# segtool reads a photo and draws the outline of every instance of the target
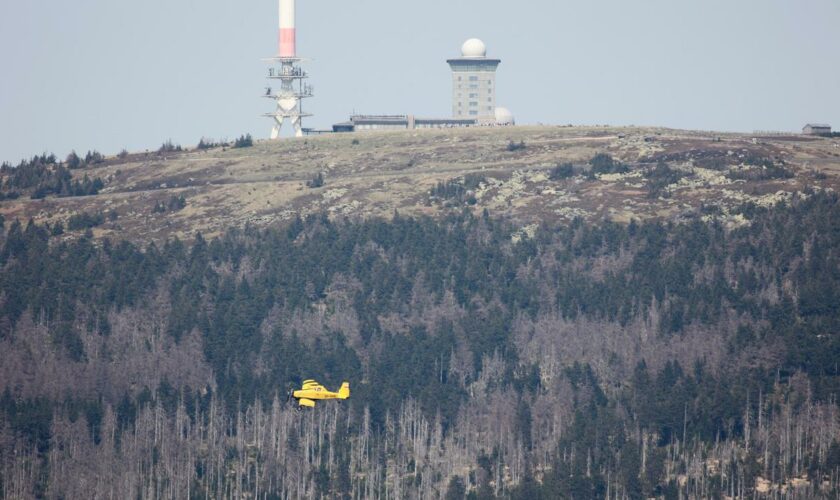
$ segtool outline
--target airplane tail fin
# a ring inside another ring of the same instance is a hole
[[[350,386],[348,382],[344,382],[341,386],[339,390],[339,397],[342,399],[348,399],[350,396]]]

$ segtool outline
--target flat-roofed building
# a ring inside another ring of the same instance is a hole
[[[348,122],[333,124],[333,132],[356,132],[368,130],[405,130],[439,128],[455,128],[475,126],[479,124],[476,119],[434,118],[418,118],[411,115],[353,115]]]
[[[476,126],[478,123],[476,119],[440,118],[414,118],[414,128],[420,129],[433,128],[455,128]]]
[[[405,115],[357,115],[351,117],[351,122],[355,131],[368,130],[399,130],[408,128],[408,117]]]
[[[827,136],[832,134],[832,129],[830,125],[826,124],[807,124],[803,129],[803,134],[808,135]]]

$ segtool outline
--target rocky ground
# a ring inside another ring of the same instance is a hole
[[[0,202],[0,213],[6,218],[65,224],[72,214],[116,211],[117,217],[94,229],[97,237],[127,238],[139,241],[161,241],[171,236],[190,237],[197,231],[211,237],[230,227],[274,225],[301,215],[326,212],[334,217],[363,218],[373,216],[390,217],[393,213],[434,215],[465,208],[509,217],[520,223],[526,234],[540,221],[561,221],[575,218],[624,220],[654,218],[677,220],[698,212],[707,218],[718,218],[731,227],[747,223],[741,212],[745,201],[767,206],[799,193],[836,189],[840,174],[840,139],[732,134],[648,128],[542,127],[528,127],[356,133],[257,143],[251,148],[133,154],[74,172],[74,176],[101,177],[106,187],[96,196],[32,200],[27,196]],[[603,152],[628,166],[626,172],[589,174],[589,160]],[[450,198],[431,195],[438,183],[463,184],[466,195]],[[675,173],[670,180],[657,179],[650,173],[663,162]],[[186,207],[155,211],[154,207],[184,195]],[[562,178],[551,172],[563,163],[575,164],[574,175]],[[321,172],[325,185],[315,188],[306,185]]]

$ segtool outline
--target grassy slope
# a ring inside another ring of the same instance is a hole
[[[295,216],[325,211],[333,215],[353,217],[390,216],[393,212],[434,215],[445,208],[429,201],[429,191],[435,184],[476,172],[488,179],[476,192],[478,203],[472,208],[513,217],[525,226],[541,220],[571,219],[576,216],[624,221],[653,217],[676,218],[703,205],[719,205],[712,213],[734,226],[740,222],[729,210],[747,200],[766,205],[807,187],[837,188],[840,165],[840,144],[837,140],[796,137],[767,137],[641,128],[517,127],[509,128],[364,133],[258,143],[252,148],[157,154],[135,154],[89,169],[73,172],[77,176],[102,177],[107,186],[98,196],[39,200],[22,199],[0,203],[0,212],[7,218],[35,219],[40,222],[65,222],[73,213],[116,209],[120,219],[97,228],[96,235],[144,241],[164,239],[170,235],[189,236],[197,230],[211,236],[229,227],[250,223],[262,226],[290,220]],[[731,181],[723,172],[696,167],[703,159],[716,159],[736,166],[752,157],[784,160],[796,177],[763,181]],[[568,161],[583,165],[597,153],[607,153],[631,165],[630,174],[603,176],[593,181],[581,176],[552,182],[547,175],[552,167]],[[651,197],[640,160],[667,159],[672,167],[691,173],[691,177],[669,188],[670,197]],[[153,213],[156,204],[184,194],[188,206],[179,212]],[[323,188],[310,189],[304,184],[322,171],[327,182]],[[510,152],[506,147],[509,142],[525,141],[526,149]]]

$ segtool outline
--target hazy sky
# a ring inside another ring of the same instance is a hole
[[[298,0],[298,53],[312,59],[308,66],[317,97],[306,102],[314,117],[304,125],[322,128],[346,119],[351,112],[449,116],[451,75],[444,59],[458,55],[461,43],[470,36],[483,38],[491,56],[503,59],[498,74],[498,105],[511,108],[519,123],[649,125],[736,131],[797,130],[807,122],[828,122],[840,128],[840,0],[390,0]],[[195,144],[200,137],[231,138],[247,132],[266,138],[271,123],[259,114],[272,111],[271,103],[259,97],[266,84],[264,58],[276,53],[277,0],[0,0],[0,162],[51,150],[64,157],[71,149],[112,154],[125,147],[131,150],[155,149],[168,137],[181,144]]]

